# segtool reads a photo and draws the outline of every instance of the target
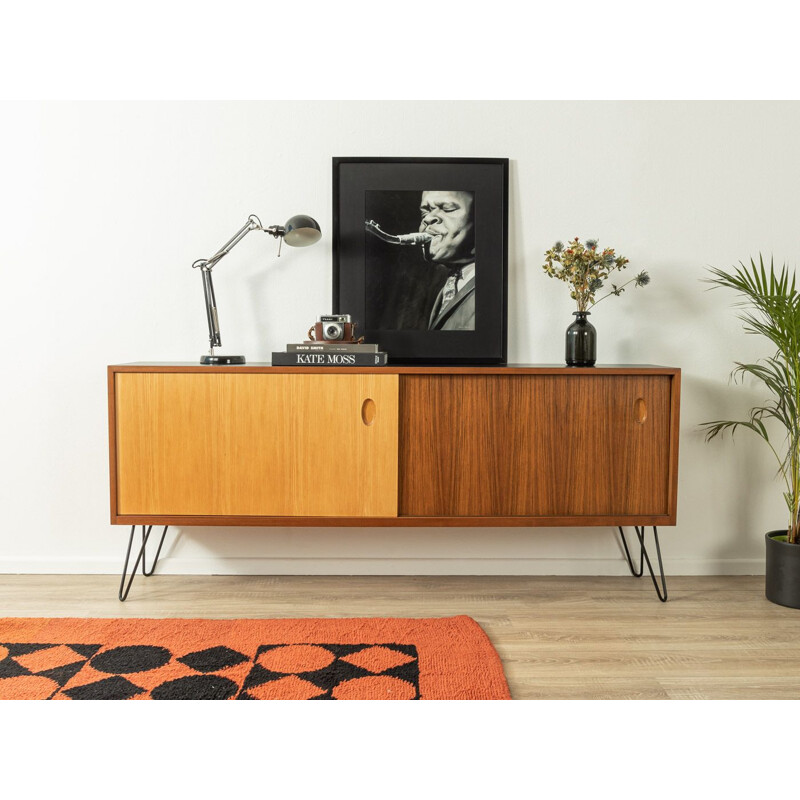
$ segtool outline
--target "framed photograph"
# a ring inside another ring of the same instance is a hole
[[[404,364],[462,363],[467,364],[504,364],[507,358],[507,329],[508,158],[383,158],[333,157],[333,313],[349,314],[358,326],[356,333],[388,353],[389,363]]]

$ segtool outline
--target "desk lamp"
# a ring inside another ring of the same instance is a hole
[[[290,218],[284,226],[274,225],[264,228],[256,215],[250,215],[244,226],[214,255],[208,259],[199,259],[192,264],[192,268],[200,268],[202,276],[209,332],[210,349],[209,354],[201,356],[200,363],[204,365],[222,365],[245,364],[245,357],[238,355],[215,355],[214,348],[221,346],[220,330],[212,280],[212,270],[216,263],[251,231],[256,230],[268,233],[279,240],[278,257],[280,256],[281,240],[294,247],[304,247],[316,243],[321,237],[320,227],[314,219],[305,215],[297,215]]]

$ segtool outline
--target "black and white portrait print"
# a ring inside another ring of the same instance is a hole
[[[366,190],[365,197],[366,328],[374,330],[475,331],[476,283],[475,237],[476,233],[475,191],[463,190]]]
[[[332,311],[350,314],[367,342],[377,343],[393,364],[505,364],[507,349],[508,231],[508,192],[509,158],[358,157],[349,156],[332,158],[332,254]]]

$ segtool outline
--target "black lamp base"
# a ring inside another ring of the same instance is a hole
[[[246,363],[244,356],[238,355],[202,355],[200,361],[200,365],[212,365],[216,366],[231,365],[242,365]]]

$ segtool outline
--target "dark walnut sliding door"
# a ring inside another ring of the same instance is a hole
[[[670,448],[671,378],[667,375],[569,375],[404,375],[400,381],[399,457],[400,461],[399,514],[412,516],[545,516],[564,517],[666,514],[670,512]]]

